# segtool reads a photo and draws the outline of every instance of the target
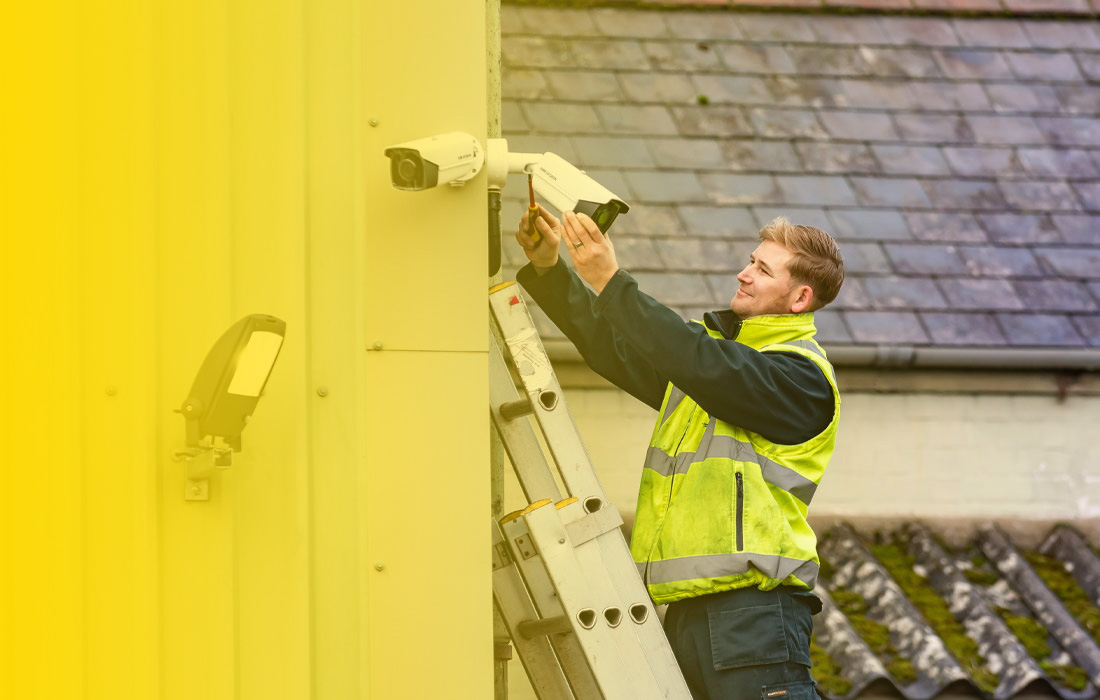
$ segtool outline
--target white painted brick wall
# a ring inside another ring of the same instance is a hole
[[[811,515],[843,516],[1012,517],[1067,519],[1100,517],[1100,397],[1069,396],[1062,404],[1048,396],[848,393],[844,395],[837,450],[811,509]],[[569,389],[565,395],[607,493],[627,516],[634,508],[639,472],[656,415],[654,411],[620,391],[601,389]],[[517,486],[509,489],[509,505],[517,508],[523,505]]]

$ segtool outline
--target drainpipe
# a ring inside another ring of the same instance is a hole
[[[486,0],[486,60],[487,100],[487,138],[497,139],[502,137],[501,112],[501,41],[500,0]],[[494,700],[508,700],[508,662],[512,650],[507,627],[493,604],[493,642]],[[489,239],[488,284],[486,289],[501,282],[503,277],[501,269],[500,190],[490,191],[488,195],[489,218]],[[490,452],[489,457],[491,500],[491,515],[495,521],[503,516],[504,496],[504,468],[503,445],[490,425]],[[485,306],[486,322],[491,329],[488,317],[488,305]],[[488,537],[484,543],[489,546]]]

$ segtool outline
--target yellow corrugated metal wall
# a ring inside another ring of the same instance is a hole
[[[10,7],[0,25],[0,294],[0,467],[0,698],[271,699],[492,697],[492,628],[486,520],[489,498],[485,306],[486,212],[483,175],[467,188],[401,194],[390,187],[385,145],[456,129],[485,138],[485,5],[483,0],[254,0],[130,1]],[[184,500],[184,466],[170,457],[185,441],[179,407],[209,347],[234,321],[249,313],[269,313],[287,321],[286,342],[231,470],[212,479],[209,502]]]

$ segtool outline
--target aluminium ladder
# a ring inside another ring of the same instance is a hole
[[[608,502],[562,396],[561,389],[527,308],[513,281],[490,289],[490,314],[522,383],[522,397],[516,387],[497,341],[490,335],[490,414],[530,506],[492,522],[493,595],[532,685],[540,699],[642,700],[652,698],[690,699],[690,694],[619,526],[623,523],[614,505]],[[567,493],[562,494],[528,415],[533,414]]]

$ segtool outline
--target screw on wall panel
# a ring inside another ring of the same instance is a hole
[[[376,562],[374,566],[374,568],[378,571],[383,571],[385,568],[385,564],[382,562]]]
[[[106,387],[105,391],[108,396],[115,396],[117,393],[117,388],[112,385]]]
[[[321,397],[326,397],[329,393],[329,389],[325,386],[321,386],[317,388],[317,394]]]
[[[383,348],[383,344],[381,340],[376,340],[373,344],[373,349],[376,350],[380,350]]]
[[[560,543],[558,544],[564,544],[566,540],[564,539],[566,538],[559,538],[558,542]]]
[[[373,127],[377,127],[379,124],[379,118],[373,116],[369,118],[368,123]]]

